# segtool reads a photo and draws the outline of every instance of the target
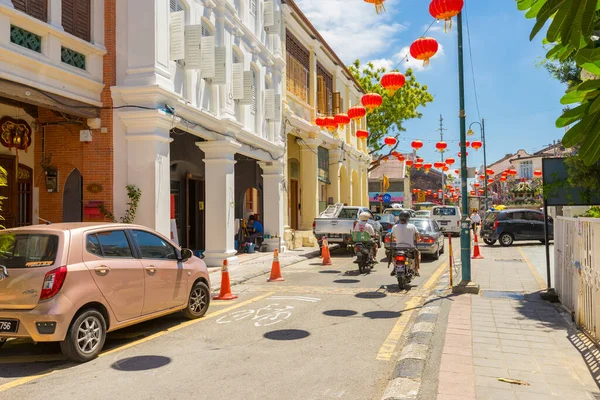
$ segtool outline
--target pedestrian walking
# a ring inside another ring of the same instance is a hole
[[[477,234],[477,229],[479,226],[481,222],[481,218],[478,213],[476,209],[473,209],[470,217],[471,219],[471,227],[474,233]]]

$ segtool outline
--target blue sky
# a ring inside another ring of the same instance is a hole
[[[471,71],[466,22],[464,18],[465,70],[467,125],[478,120],[473,81],[475,77],[481,117],[486,120],[487,158],[490,163],[521,148],[529,152],[533,152],[562,137],[564,130],[555,128],[555,121],[562,109],[559,101],[566,89],[538,65],[545,52],[541,44],[542,34],[531,43],[528,36],[534,23],[518,11],[514,1],[482,1],[468,0],[466,4],[473,58],[474,76]],[[389,0],[385,2],[387,12],[377,16],[373,6],[360,0],[296,0],[299,6],[347,65],[357,58],[383,66],[396,66],[414,39],[418,38],[433,20],[428,11],[429,0]],[[425,70],[418,60],[401,63],[400,71],[412,65],[417,79],[428,87],[435,100],[422,110],[423,118],[406,122],[406,132],[401,135],[407,140],[401,144],[402,150],[410,151],[410,139],[418,138],[426,144],[420,152],[426,160],[437,161],[440,155],[434,152],[434,145],[439,139],[438,129],[440,113],[444,116],[445,137],[450,151],[446,154],[457,159],[459,133],[458,104],[458,77],[456,23],[451,32],[443,33],[443,22],[436,22],[428,34],[439,41],[441,49]],[[469,149],[469,166],[480,166],[483,162],[483,152]],[[478,136],[480,131],[474,126]]]

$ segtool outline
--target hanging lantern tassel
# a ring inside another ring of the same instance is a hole
[[[464,0],[432,0],[429,7],[429,11],[432,16],[438,20],[443,19],[444,21],[444,32],[447,32],[447,30],[452,30],[452,18],[460,13],[464,5]]]
[[[386,11],[384,4],[383,4],[385,0],[364,0],[365,2],[370,3],[375,5],[376,13],[379,14],[385,11]]]

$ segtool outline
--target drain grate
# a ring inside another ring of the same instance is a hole
[[[506,298],[514,300],[524,300],[524,294],[522,293],[517,292],[501,291],[482,291],[482,297],[494,299],[495,298]]]
[[[523,260],[519,258],[514,258],[512,259],[496,259],[493,261],[500,262],[523,262]]]

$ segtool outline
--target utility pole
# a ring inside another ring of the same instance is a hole
[[[442,191],[441,198],[441,205],[445,205],[444,189],[445,187],[445,175],[443,169],[441,171],[441,180],[442,188],[441,186]],[[443,127],[443,117],[440,113],[440,126],[438,130],[440,134],[440,141],[443,141],[443,135],[445,130],[448,130]],[[440,151],[441,155],[441,162],[444,162],[444,151],[443,149]]]
[[[461,237],[461,265],[462,279],[458,286],[453,287],[453,292],[464,293],[479,293],[479,287],[471,282],[470,236],[470,224],[468,204],[468,192],[467,181],[468,177],[467,168],[466,145],[466,124],[465,101],[464,66],[463,41],[463,35],[462,12],[457,15],[458,56],[459,108],[460,136],[460,149],[462,157],[460,158],[461,168],[462,215],[460,239]]]

